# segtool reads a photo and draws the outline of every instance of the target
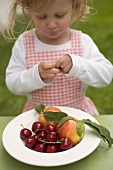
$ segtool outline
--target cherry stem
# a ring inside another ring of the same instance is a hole
[[[21,123],[20,125],[24,128],[24,127]]]
[[[51,142],[44,140],[39,139],[41,142],[46,143],[56,144],[57,143],[63,143],[61,141]]]
[[[45,130],[43,129],[37,129],[36,128],[35,133],[40,130]]]

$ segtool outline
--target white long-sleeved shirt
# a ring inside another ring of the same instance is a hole
[[[111,63],[102,55],[97,47],[91,38],[87,35],[83,33],[82,34],[82,41],[83,53],[83,57],[78,56],[73,54],[69,54],[72,59],[73,65],[71,71],[70,69],[69,75],[74,76],[76,76],[83,82],[84,90],[85,91],[88,85],[96,87],[103,87],[108,85],[112,81],[113,73],[113,67]],[[35,66],[27,70],[27,67],[25,57],[25,48],[23,38],[23,34],[21,34],[15,43],[12,52],[11,58],[9,62],[8,66],[6,70],[6,84],[10,91],[18,95],[25,95],[29,98],[31,98],[31,92],[37,89],[44,88],[42,87],[47,86],[52,82],[43,82],[41,78],[38,71],[38,64],[34,65]],[[35,50],[38,51],[59,50],[59,49],[70,48],[71,44],[71,41],[61,45],[49,45],[42,42],[38,39],[36,35],[35,36]]]

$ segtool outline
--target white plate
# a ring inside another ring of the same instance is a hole
[[[35,110],[31,110],[23,113],[15,118],[8,124],[4,130],[2,138],[4,147],[9,154],[16,159],[22,162],[32,165],[39,166],[43,166],[47,167],[52,166],[57,166],[64,165],[78,161],[85,157],[91,153],[96,149],[100,142],[100,139],[93,130],[86,125],[85,124],[86,127],[85,134],[81,142],[74,147],[66,151],[55,153],[42,153],[34,151],[29,149],[24,145],[22,140],[21,140],[19,135],[22,128],[20,125],[21,123],[24,127],[29,128],[31,128],[33,122],[37,120],[38,116],[38,114]],[[69,115],[74,117],[80,120],[83,119],[89,119],[97,123],[98,123],[95,118],[88,114],[82,111],[75,109],[67,107],[56,106],[60,109],[64,112],[65,112]]]

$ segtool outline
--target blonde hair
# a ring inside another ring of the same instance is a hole
[[[10,40],[11,39],[16,39],[14,32],[14,28],[16,24],[14,24],[18,21],[19,23],[19,21],[16,14],[17,12],[18,7],[20,7],[22,10],[22,12],[27,19],[28,25],[26,29],[26,31],[28,27],[32,22],[32,20],[29,14],[30,12],[41,11],[39,10],[43,8],[47,8],[46,9],[54,4],[56,0],[13,0],[13,3],[12,3],[8,19],[8,22],[6,24],[5,34],[6,36],[6,33]],[[87,0],[69,0],[72,1],[73,7],[74,5],[73,13],[72,17],[71,24],[77,23],[79,20],[84,19],[86,15],[90,13],[90,8],[87,4]]]

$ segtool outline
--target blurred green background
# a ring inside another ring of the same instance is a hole
[[[113,63],[113,0],[106,0],[108,1],[102,0],[88,0],[91,6],[93,1],[93,8],[97,10],[97,14],[95,10],[90,16],[87,21],[83,22],[79,22],[76,26],[71,26],[74,28],[79,29],[91,36],[94,41],[97,45],[100,50],[106,57],[108,59]],[[18,96],[11,93],[7,88],[5,82],[5,71],[9,61],[11,54],[11,52],[14,42],[10,42],[6,41],[0,34],[0,115],[14,115],[16,116],[20,114],[25,103],[26,99],[24,96]],[[113,81],[111,84],[106,87],[102,88],[99,88],[89,87],[87,91],[87,96],[88,96],[93,100],[99,111],[101,115],[106,114],[113,114]]]

